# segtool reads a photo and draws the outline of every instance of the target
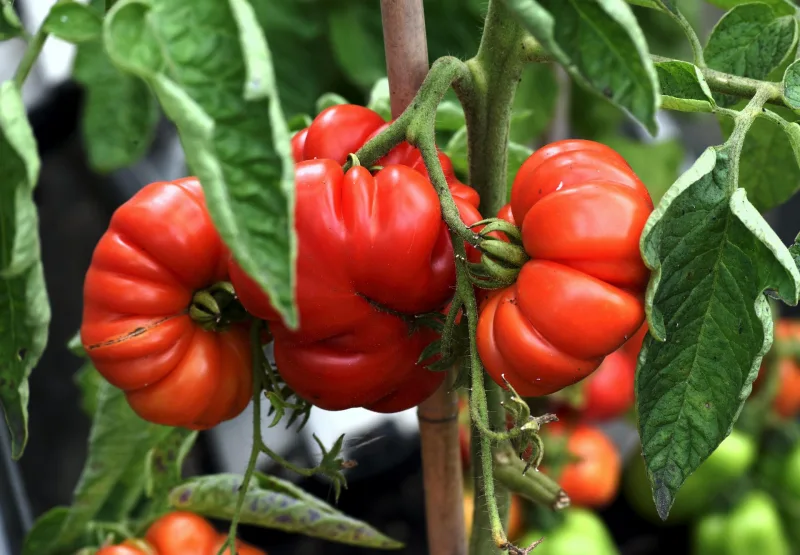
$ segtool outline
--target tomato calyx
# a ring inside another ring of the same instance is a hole
[[[483,289],[497,289],[505,287],[515,282],[522,266],[530,259],[523,246],[521,232],[514,224],[499,218],[489,218],[472,224],[470,228],[484,226],[477,235],[478,239],[477,248],[482,254],[479,263],[470,262],[467,264],[470,281],[475,285]]]
[[[247,318],[247,313],[239,302],[231,282],[218,282],[207,288],[199,290],[194,293],[189,309],[189,316],[204,329],[210,331],[225,331],[232,323],[243,321]]]

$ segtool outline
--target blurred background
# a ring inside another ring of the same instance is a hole
[[[92,75],[75,70],[80,82],[72,77],[76,47],[51,37],[23,92],[43,161],[36,197],[39,208],[44,264],[53,313],[49,345],[30,382],[30,442],[20,463],[10,461],[4,426],[0,430],[0,555],[19,554],[23,535],[34,519],[53,506],[69,504],[85,458],[90,421],[79,408],[79,391],[73,380],[80,363],[65,346],[80,325],[82,281],[95,245],[115,208],[148,182],[178,178],[186,173],[180,145],[171,126],[162,120],[142,133],[141,157],[129,167],[115,167],[115,154],[83,139],[99,127],[125,123],[99,120],[91,114],[105,103],[123,101],[138,92],[112,74]],[[360,0],[264,0],[253,3],[266,29],[286,115],[315,114],[315,103],[322,93],[334,92],[355,103],[365,103],[373,84],[385,75],[379,3]],[[359,460],[359,466],[348,474],[349,484],[337,507],[407,544],[403,554],[426,554],[424,508],[415,410],[390,417],[359,411],[331,413],[316,410],[301,434],[276,428],[267,431],[266,442],[286,457],[308,464],[317,454],[310,435],[315,432],[328,445],[341,433],[347,433],[347,457]],[[661,113],[661,134],[653,140],[610,105],[574,87],[554,68],[537,67],[526,73],[517,98],[519,120],[512,138],[533,148],[557,138],[580,137],[601,140],[619,149],[657,197],[708,146],[722,141],[720,126],[713,116]],[[611,505],[599,511],[621,554],[688,553],[689,526],[685,523],[662,526],[641,515],[622,492]],[[432,0],[425,2],[430,59],[449,54],[466,58],[477,50],[484,4],[482,0]],[[187,461],[186,473],[243,472],[250,447],[250,411],[203,435]],[[242,537],[275,555],[371,553],[367,551],[272,531],[244,527]],[[688,47],[672,22],[653,11],[635,9],[654,53],[687,59]],[[768,217],[785,244],[792,241],[800,228],[800,205],[795,198]],[[692,0],[684,2],[688,16],[703,39],[722,13],[714,7]],[[17,0],[14,5],[27,29],[38,28],[53,0]],[[0,42],[0,81],[11,77],[25,46],[21,40]],[[618,422],[607,429],[627,458],[638,450],[630,422]],[[310,492],[333,501],[329,484],[311,479],[297,482]],[[279,473],[263,461],[263,470]]]

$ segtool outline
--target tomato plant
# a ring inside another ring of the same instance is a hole
[[[796,513],[793,444],[772,461],[774,443],[794,443],[800,391],[796,325],[778,314],[800,300],[800,241],[786,245],[762,215],[786,202],[800,187],[798,11],[791,2],[709,1],[725,10],[705,34],[696,2],[665,0],[543,0],[327,2],[181,0],[57,1],[37,29],[24,29],[10,1],[0,0],[0,40],[18,38],[27,45],[12,78],[0,85],[0,292],[0,397],[15,459],[21,458],[28,438],[29,379],[48,345],[51,312],[45,275],[35,188],[43,161],[21,92],[49,36],[70,43],[76,52],[73,76],[83,89],[82,138],[91,168],[103,173],[131,166],[152,151],[157,127],[168,127],[180,140],[187,178],[145,184],[114,212],[85,272],[80,329],[68,346],[83,364],[78,376],[83,410],[93,419],[84,469],[70,502],[41,514],[24,541],[23,554],[171,552],[188,536],[197,552],[261,552],[236,540],[239,522],[357,546],[396,550],[403,545],[288,482],[256,470],[260,455],[303,477],[323,476],[338,499],[356,462],[344,458],[345,436],[319,446],[317,463],[303,468],[274,451],[262,433],[264,403],[269,404],[270,425],[303,426],[312,410],[418,411],[429,552],[530,554],[539,538],[521,533],[519,503],[536,503],[545,513],[526,512],[527,526],[551,538],[536,550],[605,554],[615,551],[596,516],[580,507],[605,507],[617,496],[622,462],[613,442],[593,424],[633,415],[641,449],[625,473],[626,498],[645,518],[678,520],[712,514],[697,528],[710,538],[725,530],[724,553],[786,551],[779,524]],[[252,406],[252,447],[242,472],[183,477],[182,465],[200,433],[238,416]],[[669,138],[675,110],[719,130],[720,144],[688,148],[684,119]],[[218,533],[204,518],[230,522],[227,534]],[[556,517],[561,527],[546,526],[542,514]]]

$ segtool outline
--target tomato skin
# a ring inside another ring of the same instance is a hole
[[[333,411],[362,406],[382,413],[408,409],[430,395],[444,379],[444,373],[431,373],[416,363],[421,351],[434,338],[427,330],[409,334],[407,323],[395,314],[375,307],[374,302],[395,312],[411,315],[443,308],[452,295],[455,273],[452,246],[446,225],[442,222],[439,202],[433,187],[420,173],[402,165],[388,165],[373,176],[366,168],[357,166],[343,173],[340,165],[332,160],[303,161],[296,166],[296,220],[299,246],[297,265],[297,300],[300,328],[293,331],[286,328],[258,286],[231,259],[230,278],[246,310],[270,322],[275,342],[275,359],[282,377],[297,394],[319,407]],[[467,224],[481,218],[471,205],[457,199]]]
[[[380,115],[366,107],[348,104],[342,104],[329,107],[318,114],[309,127],[305,139],[302,160],[323,159],[332,159],[342,166],[347,160],[348,155],[357,151],[374,131],[386,123]]]
[[[607,420],[615,418],[625,413],[632,408],[635,400],[635,384],[636,358],[620,349],[607,356],[596,371],[588,377],[584,383],[584,403],[581,409],[583,417],[593,420]]]
[[[524,248],[531,259],[523,266],[515,283],[484,301],[480,314],[477,340],[478,350],[487,371],[498,384],[504,385],[503,375],[519,393],[529,396],[546,395],[578,382],[596,370],[604,358],[619,349],[644,323],[644,292],[649,276],[639,251],[640,234],[653,208],[648,192],[621,156],[605,145],[583,140],[567,140],[548,145],[533,153],[520,169],[512,188],[511,202],[500,210],[498,216],[520,227]]]
[[[608,505],[615,498],[619,488],[622,467],[621,460],[614,444],[599,428],[585,424],[581,424],[568,428],[556,422],[549,424],[546,429],[548,437],[557,437],[567,434],[566,450],[580,461],[566,463],[558,476],[558,482],[570,498],[572,506],[578,507],[597,508]]]
[[[305,144],[308,133],[308,128],[304,128],[297,132],[291,139],[291,147],[293,159],[295,163],[299,162],[303,160],[303,153],[305,148]]]
[[[228,252],[217,233],[205,206],[202,188],[195,178],[186,178],[172,182],[156,182],[144,187],[114,213],[108,229],[98,243],[85,278],[83,318],[80,332],[83,346],[97,370],[113,385],[124,390],[130,405],[143,419],[159,424],[205,430],[238,415],[248,403],[252,393],[251,360],[248,327],[235,325],[220,333],[204,330],[190,318],[187,312],[195,292],[227,278]]]
[[[146,541],[151,544],[160,555],[209,555],[217,542],[218,532],[206,519],[194,513],[182,511],[176,511],[167,514],[154,522],[147,531],[145,537]]]
[[[265,552],[238,539],[236,541],[236,551],[237,555],[266,555]],[[217,539],[209,555],[217,555],[222,545],[226,542],[228,538],[227,534],[220,534]],[[224,553],[224,555],[230,555],[231,551],[229,547]],[[177,553],[176,553],[172,555],[182,555]]]
[[[105,546],[98,550],[94,555],[152,555],[152,551],[148,551],[137,545],[124,543],[119,545]]]

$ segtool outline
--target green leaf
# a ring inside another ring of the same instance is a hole
[[[705,60],[710,68],[736,75],[762,80],[767,77],[774,69],[778,68],[794,49],[797,43],[797,21],[791,16],[778,17],[769,5],[758,3],[737,6],[726,14],[713,29],[705,49]],[[715,95],[716,101],[722,106],[731,106],[739,100],[727,95]]]
[[[104,51],[102,41],[85,42],[78,47],[73,68],[73,78],[83,86],[86,93],[82,112],[81,131],[90,166],[99,173],[111,172],[132,165],[144,156],[152,143],[159,119],[159,110],[155,99],[145,82],[136,77],[121,71],[113,65]]]
[[[391,110],[389,84],[387,77],[383,77],[374,83],[370,92],[367,107],[378,113],[387,121],[391,120]]]
[[[688,62],[680,61],[656,62],[656,68],[661,87],[663,108],[688,112],[712,112],[716,105],[711,92],[700,69]]]
[[[622,0],[597,0],[590,2],[582,0],[505,0],[518,15],[521,23],[567,70],[578,82],[626,110],[653,134],[657,131],[656,113],[659,105],[659,84],[644,36],[629,6]]]
[[[746,136],[741,155],[738,184],[747,191],[747,198],[759,212],[764,212],[786,202],[800,187],[800,165],[798,134],[799,128],[797,123],[784,122],[782,126],[766,118],[758,118],[752,125]],[[724,136],[729,136],[733,129],[733,122],[727,118],[720,121]],[[769,111],[776,112],[781,108],[771,106]],[[792,116],[788,111],[784,111],[787,116]]]
[[[298,114],[293,116],[287,121],[287,125],[290,132],[294,133],[303,129],[311,125],[313,119],[307,114]]]
[[[685,157],[685,150],[681,142],[677,140],[670,140],[648,143],[644,143],[628,139],[618,135],[598,138],[599,141],[611,147],[624,157],[637,175],[646,186],[654,203],[658,204],[661,198],[678,177]]]
[[[455,132],[448,142],[444,149],[445,154],[450,158],[453,164],[455,173],[461,178],[465,179],[468,175],[469,169],[467,154],[468,145],[467,142],[467,129],[465,125],[462,128]]]
[[[546,129],[554,117],[559,88],[552,66],[548,64],[530,64],[524,70],[514,98],[513,111],[510,128],[510,140],[523,144],[533,141]]]
[[[67,348],[75,355],[84,358],[86,357],[86,353],[83,347],[80,332],[80,330],[78,330],[67,343]]]
[[[51,9],[43,24],[46,31],[61,39],[75,43],[85,42],[99,38],[102,30],[102,17],[95,9],[72,0],[60,0]]]
[[[92,363],[87,361],[81,367],[76,373],[74,377],[74,381],[81,391],[81,408],[87,416],[93,417],[97,409],[99,392],[103,379]]]
[[[197,439],[198,432],[180,428],[176,428],[171,431],[167,437],[149,451],[147,455],[145,469],[145,493],[156,501],[156,505],[150,511],[154,513],[169,510],[168,497],[170,490],[182,483],[182,469],[184,461]]]
[[[465,116],[462,106],[456,102],[446,100],[437,106],[435,128],[437,132],[455,132],[465,126]]]
[[[316,104],[316,113],[318,114],[324,110],[328,108],[336,105],[349,104],[350,102],[342,96],[335,93],[329,93],[331,92],[321,95]]]
[[[64,552],[69,552],[79,547],[77,541],[69,546],[64,546],[58,542],[60,532],[69,515],[70,509],[67,507],[54,507],[38,518],[25,538],[22,550],[22,555],[45,555],[59,551]]]
[[[682,483],[729,434],[749,394],[761,362],[772,341],[772,321],[764,290],[772,289],[789,304],[797,304],[800,285],[800,274],[780,239],[747,200],[745,190],[736,188],[728,149],[710,147],[663,197],[642,231],[641,248],[646,265],[653,271],[646,295],[649,331],[640,355],[636,378],[637,410],[643,452],[659,515],[665,519]]]
[[[0,41],[10,39],[19,36],[23,33],[23,27],[16,13],[11,0],[0,0]]]
[[[796,9],[792,4],[791,0],[757,0],[757,2],[769,5],[773,8],[778,15],[793,15]],[[741,5],[754,3],[754,0],[706,0],[707,2],[725,10],[729,10]]]
[[[800,110],[800,59],[790,64],[787,68],[784,75],[783,82],[784,89],[783,92],[783,97],[788,106],[795,110]]]
[[[340,68],[353,83],[366,91],[378,80],[386,74],[386,70],[380,13],[361,0],[346,0],[336,4],[329,14],[329,33],[332,51]]]
[[[19,90],[10,80],[0,85],[0,292],[0,360],[5,361],[0,367],[0,400],[12,440],[12,456],[18,459],[22,454],[27,441],[27,432],[29,390],[28,379],[33,368],[38,362],[46,346],[50,319],[50,310],[42,267],[38,227],[38,214],[33,198],[33,191],[38,179],[40,164],[36,144]]]
[[[399,549],[402,544],[385,536],[367,524],[344,515],[324,502],[275,477],[259,476],[258,482],[253,481],[249,484],[240,516],[240,523],[282,530],[351,545],[381,549]],[[191,479],[173,490],[170,495],[170,503],[175,509],[192,511],[207,517],[228,520],[233,518],[238,494],[243,482],[243,477],[232,474],[219,474]]]
[[[105,19],[104,39],[107,51],[115,64],[142,77],[155,92],[167,117],[176,124],[190,166],[203,185],[210,213],[223,239],[241,266],[263,289],[290,328],[297,327],[297,312],[294,292],[297,243],[294,228],[294,169],[290,148],[290,137],[279,102],[268,47],[250,6],[245,0],[153,0],[146,5],[134,0],[123,0],[115,5]]]
[[[153,447],[160,444],[172,432],[172,428],[149,423],[138,417],[129,406],[123,392],[102,380],[97,397],[97,406],[90,434],[88,454],[81,476],[74,493],[73,505],[61,531],[60,542],[69,545],[85,528],[90,521],[101,515],[105,521],[113,521],[123,517],[141,497],[145,483],[145,464],[148,453]]]

